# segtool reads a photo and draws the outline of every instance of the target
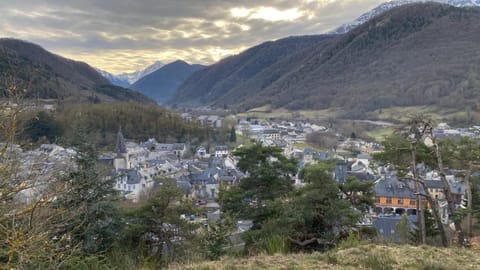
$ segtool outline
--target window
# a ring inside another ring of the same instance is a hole
[[[387,198],[386,201],[387,204],[391,204],[392,202],[392,198]]]
[[[398,199],[397,201],[398,205],[403,205],[404,202],[403,199]]]
[[[117,184],[117,188],[120,189],[121,188],[121,184]]]
[[[380,203],[380,197],[375,197],[375,203]]]
[[[409,203],[411,206],[415,206],[416,204],[416,200],[412,199],[410,199]]]
[[[126,188],[127,185],[125,183],[123,188],[126,189],[127,187]]]

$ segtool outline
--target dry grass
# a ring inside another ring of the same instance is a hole
[[[450,110],[442,108],[435,106],[408,106],[406,107],[393,107],[376,110],[367,114],[368,118],[381,120],[403,122],[410,120],[413,117],[417,115],[424,115],[429,117],[433,120],[437,122],[449,121],[449,120],[457,118],[466,118],[466,112],[462,111],[454,110]]]
[[[271,256],[262,255],[246,258],[238,258],[226,257],[219,261],[209,262],[203,262],[185,265],[176,265],[171,267],[171,269],[266,269],[425,269],[453,270],[456,269],[480,269],[480,251],[451,248],[447,249],[427,246],[393,246],[371,245],[364,245],[351,248],[331,251],[326,253],[298,254],[284,255],[279,254]]]

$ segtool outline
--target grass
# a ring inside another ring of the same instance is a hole
[[[394,107],[379,109],[366,114],[366,118],[390,122],[399,123],[407,121],[414,116],[420,115],[424,115],[429,117],[436,122],[454,122],[471,117],[480,117],[477,113],[471,112],[461,111],[442,108],[435,106],[409,106],[407,107]],[[255,118],[266,119],[273,118],[277,119],[296,120],[301,119],[322,121],[332,119],[340,118],[345,115],[345,110],[338,108],[333,108],[321,110],[303,110],[293,111],[281,108],[272,108],[268,105],[266,105],[261,107],[255,108],[243,113],[238,114],[237,116],[245,118],[251,117]]]
[[[379,142],[383,141],[386,137],[392,135],[394,131],[394,128],[390,127],[386,127],[384,128],[380,128],[365,132],[365,135],[374,139],[375,139],[375,141]]]
[[[362,244],[354,247],[338,249],[323,253],[299,254],[275,254],[270,256],[264,255],[240,258],[224,257],[220,261],[202,262],[185,265],[172,265],[170,269],[267,269],[361,269],[371,269],[375,270],[380,269],[401,269],[446,270],[463,269],[480,269],[480,251],[452,248],[442,248],[426,246],[407,246]]]
[[[433,120],[437,122],[448,122],[454,120],[463,119],[467,117],[467,112],[463,111],[453,110],[446,109],[435,106],[410,106],[406,107],[393,107],[376,110],[372,112],[367,113],[367,117],[371,119],[385,120],[386,121],[403,122],[407,121],[414,116],[419,115],[424,115],[429,117]]]
[[[324,120],[339,117],[343,113],[341,109],[335,108],[323,110],[305,110],[291,111],[286,109],[280,108],[273,109],[268,105],[252,109],[244,113],[240,113],[236,116],[246,118],[250,117],[254,118],[267,119],[274,118],[278,119],[295,120],[301,119],[318,120]]]

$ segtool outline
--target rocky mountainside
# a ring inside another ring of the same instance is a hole
[[[0,40],[0,68],[2,79],[0,82],[0,95],[4,97],[11,95],[20,95],[25,98],[48,99],[56,99],[78,103],[84,101],[90,102],[113,101],[132,101],[146,103],[152,103],[152,100],[137,92],[119,87],[114,86],[98,72],[87,64],[82,62],[74,61],[51,53],[35,44],[19,40],[5,38]]]
[[[448,4],[457,7],[480,6],[480,0],[394,0],[382,4],[372,10],[368,12],[363,14],[355,20],[351,22],[344,24],[331,32],[331,34],[343,34],[362,24],[386,11],[398,6],[415,3],[435,2],[444,4]]]
[[[162,104],[172,97],[172,96],[179,86],[194,72],[205,67],[197,64],[191,65],[183,61],[179,60],[166,65],[155,71],[141,78],[130,87],[140,92]]]
[[[392,106],[435,105],[454,110],[461,111],[467,108],[476,109],[476,102],[480,95],[480,54],[480,8],[458,8],[448,5],[430,3],[404,5],[387,11],[345,34],[324,37],[313,46],[298,51],[294,54],[276,58],[276,62],[261,70],[256,70],[252,75],[241,80],[231,80],[223,81],[224,88],[216,92],[215,84],[207,86],[202,80],[209,70],[208,76],[214,78],[224,78],[221,71],[228,70],[230,74],[239,73],[244,65],[260,61],[261,55],[239,54],[244,58],[235,65],[224,65],[220,71],[214,72],[212,67],[196,73],[179,89],[179,93],[173,98],[174,102],[201,102],[218,106],[228,105],[243,110],[265,105],[294,109],[310,109],[343,108],[345,114],[351,117],[361,117],[365,112]],[[215,65],[229,63],[228,58]]]

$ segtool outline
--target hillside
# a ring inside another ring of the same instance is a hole
[[[428,246],[408,246],[360,245],[360,246],[343,249],[339,249],[324,253],[300,254],[278,254],[270,256],[262,255],[246,258],[233,258],[227,257],[219,261],[195,263],[170,267],[172,269],[289,269],[380,269],[432,269],[455,270],[461,266],[461,269],[480,269],[480,252],[473,250],[451,248],[439,248]]]
[[[478,0],[424,0],[394,0],[387,2],[383,3],[378,6],[370,11],[363,14],[353,21],[342,25],[329,33],[336,34],[343,34],[348,32],[354,28],[362,24],[386,11],[398,6],[415,3],[422,2],[434,2],[446,4],[458,7],[480,6],[480,1]]]
[[[191,65],[183,61],[179,60],[166,65],[151,73],[141,78],[130,87],[155,100],[160,103],[164,103],[169,99],[170,99],[178,87],[194,72],[203,68],[205,66],[199,65]]]
[[[5,39],[0,39],[0,69],[2,78],[0,88],[1,95],[6,96],[13,93],[8,93],[8,89],[16,88],[16,94],[20,94],[26,98],[55,99],[62,100],[68,102],[78,102],[87,101],[91,102],[112,101],[134,101],[144,103],[151,103],[153,102],[141,94],[128,89],[120,88],[114,86],[97,71],[85,63],[67,59],[49,52],[35,44],[15,39]]]
[[[395,106],[433,105],[459,111],[468,108],[475,109],[476,100],[480,97],[480,57],[477,52],[480,48],[480,8],[456,8],[448,5],[430,4],[414,4],[397,7],[378,16],[346,34],[331,37],[316,45],[290,56],[279,58],[277,62],[242,81],[232,79],[223,83],[231,86],[223,89],[222,95],[206,95],[206,93],[215,93],[214,88],[205,86],[193,76],[188,81],[179,91],[190,88],[189,95],[176,96],[174,101],[187,100],[199,101],[220,106],[227,104],[240,110],[246,110],[267,104],[277,108],[281,107],[291,109],[309,109],[342,108],[345,112],[345,116],[361,118],[368,111]],[[243,62],[256,62],[258,56],[244,57]],[[230,69],[233,74],[240,70],[231,64],[223,68]],[[209,76],[219,75],[219,71]]]
[[[242,84],[280,60],[325,40],[331,38],[331,36],[302,36],[300,37],[291,37],[274,41],[270,41],[251,48],[237,55],[226,58],[217,63],[196,72],[191,76],[187,80],[184,84],[180,86],[174,96],[168,103],[171,104],[181,104],[202,105],[206,102],[210,102],[219,99],[238,84]]]

